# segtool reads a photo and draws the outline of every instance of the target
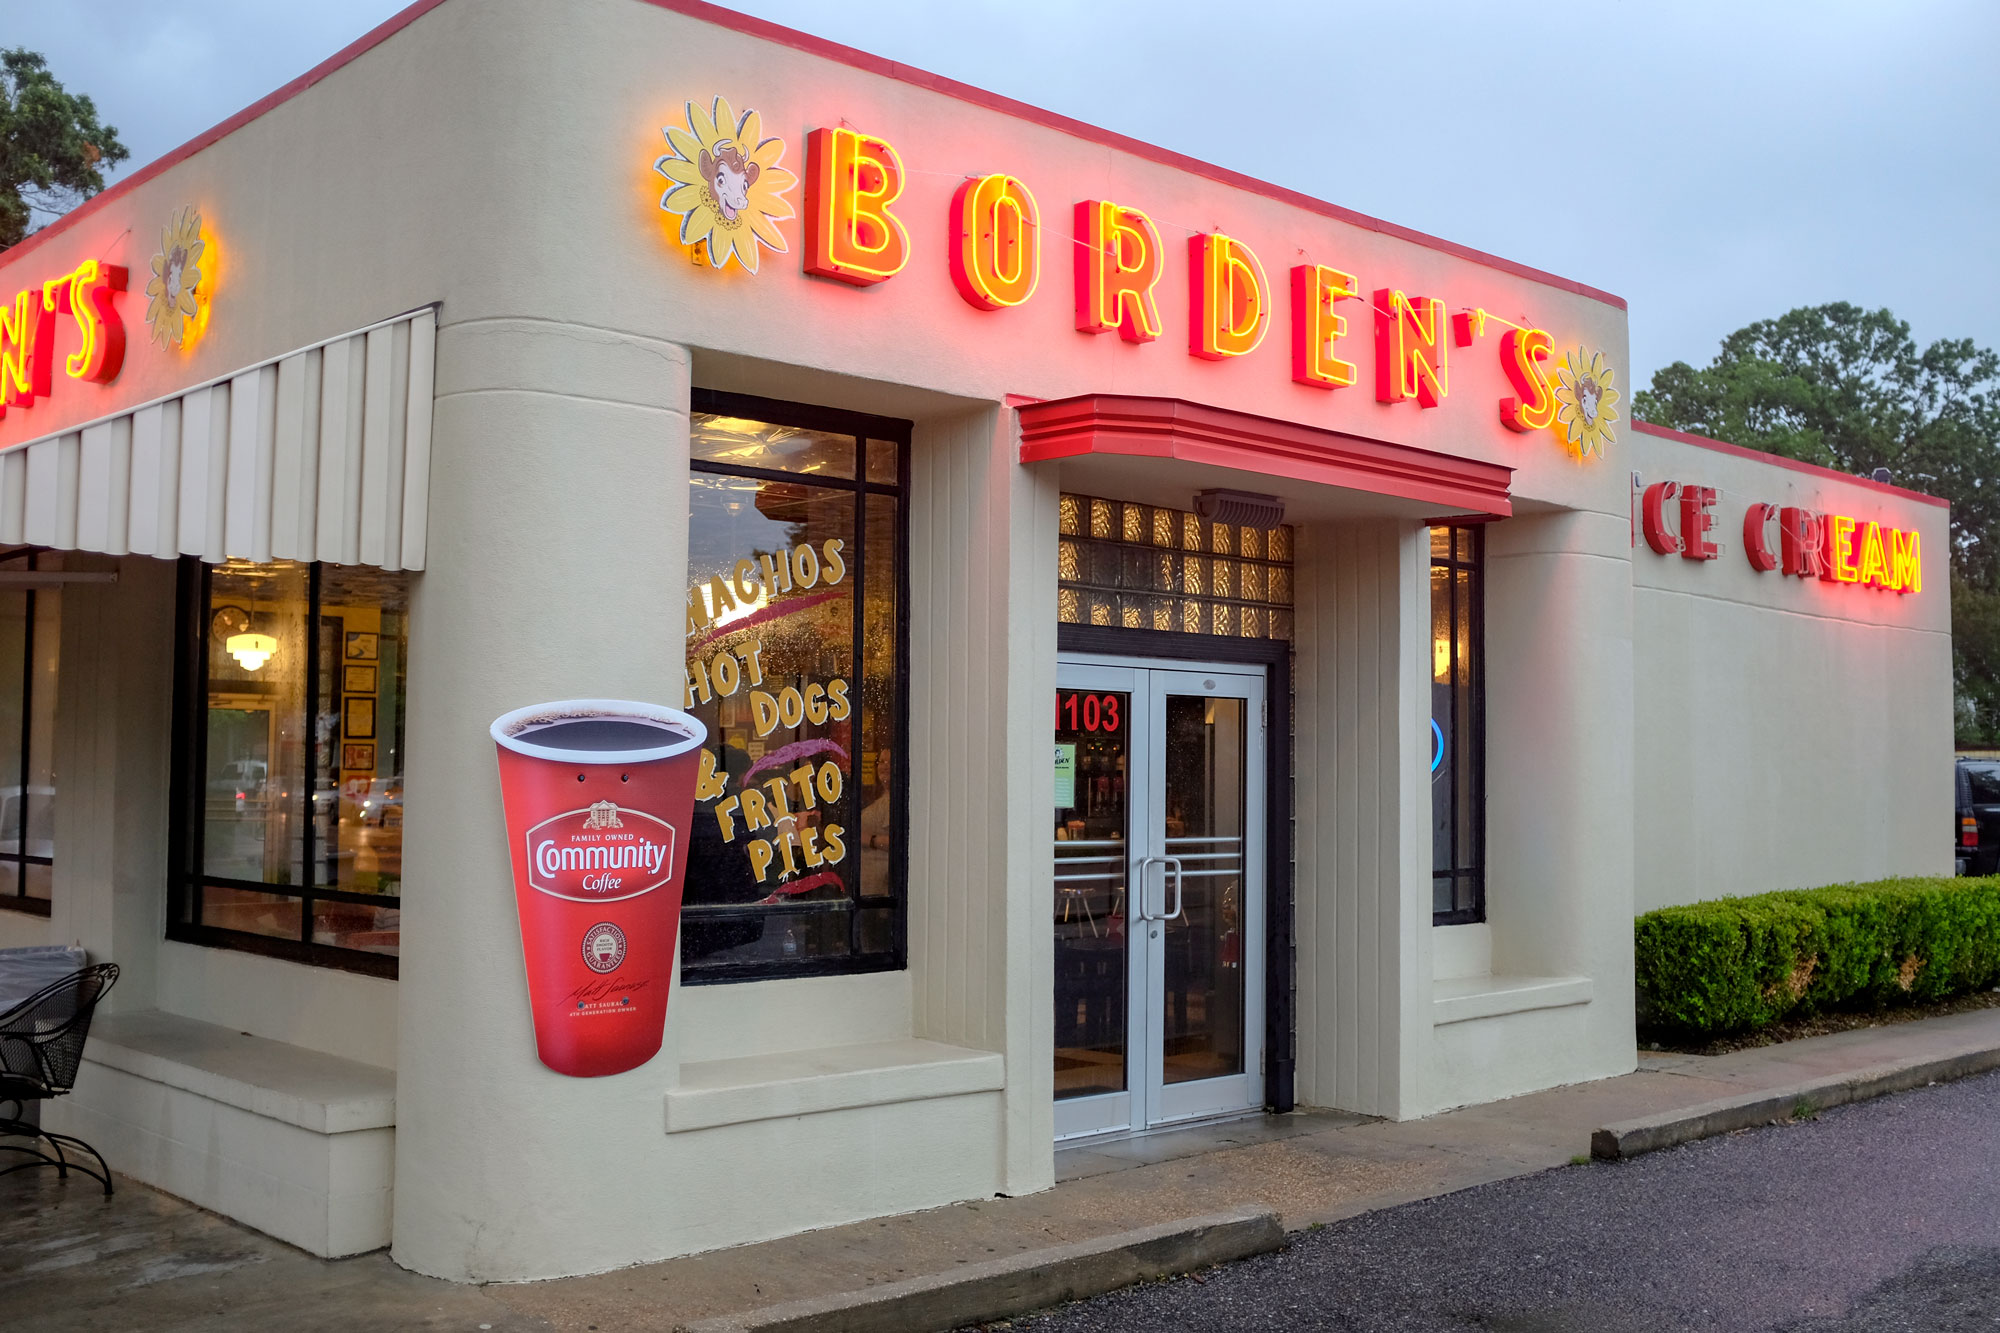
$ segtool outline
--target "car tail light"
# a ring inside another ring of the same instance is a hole
[[[1969,847],[1976,847],[1979,842],[1979,830],[1976,818],[1969,816],[1961,818],[1961,830],[1960,841],[1962,846]]]

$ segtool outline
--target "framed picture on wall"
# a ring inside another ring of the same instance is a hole
[[[341,766],[343,770],[372,772],[375,765],[375,745],[366,743],[360,744],[349,743],[343,746]]]
[[[374,740],[376,727],[376,700],[372,697],[350,697],[345,700],[343,732],[348,740]]]
[[[345,655],[347,660],[372,662],[378,660],[378,637],[377,633],[356,631],[346,633]]]
[[[375,694],[377,685],[377,668],[373,666],[360,666],[348,664],[343,669],[343,692],[347,694]]]

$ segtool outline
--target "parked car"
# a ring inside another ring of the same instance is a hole
[[[2000,871],[2000,759],[1960,757],[1955,763],[1955,828],[1957,872],[1962,875],[1989,875]]]

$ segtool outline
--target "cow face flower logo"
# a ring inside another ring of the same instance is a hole
[[[1554,393],[1557,403],[1555,430],[1569,452],[1580,460],[1606,457],[1609,445],[1615,443],[1614,427],[1619,415],[1613,406],[1621,397],[1614,387],[1614,372],[1599,353],[1580,347],[1566,354],[1563,363],[1556,368]]]
[[[786,144],[781,138],[761,138],[761,120],[756,110],[746,110],[739,118],[726,100],[717,96],[708,112],[689,101],[686,128],[671,125],[662,128],[671,150],[657,159],[653,168],[670,182],[659,203],[662,210],[681,216],[679,239],[684,246],[704,244],[711,267],[721,270],[732,255],[747,272],[757,273],[761,247],[782,254],[788,249],[778,223],[796,216],[784,196],[796,182],[796,175],[781,166]]]
[[[145,290],[149,299],[147,315],[152,338],[163,347],[179,347],[197,337],[206,324],[208,289],[203,283],[209,278],[204,262],[209,245],[203,234],[202,215],[192,207],[184,207],[172,217],[162,233],[160,252],[151,260],[152,275]]]

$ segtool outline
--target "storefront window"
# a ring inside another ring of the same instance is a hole
[[[183,563],[181,705],[176,737],[179,819],[174,829],[177,876],[169,936],[393,975],[399,935],[408,576],[368,568],[286,562],[230,562],[212,567],[188,560]]]
[[[1433,846],[1433,921],[1438,925],[1473,923],[1485,919],[1484,850],[1483,537],[1483,528],[1474,526],[1432,528],[1431,593],[1433,692],[1431,751]]]
[[[690,846],[681,938],[683,980],[688,984],[901,967],[904,953],[904,723],[907,637],[904,631],[908,423],[698,391],[694,397],[689,542],[687,706],[708,725],[709,737]]]
[[[53,750],[57,687],[61,593],[57,586],[0,586],[0,906],[44,916],[49,914],[54,851],[53,822],[56,785]],[[21,574],[56,572],[62,567],[60,554],[42,551],[17,551],[0,558],[0,571]]]
[[[1064,493],[1059,499],[1059,622],[1260,639],[1290,640],[1292,632],[1291,529],[1282,525],[1269,529],[1207,522],[1191,512]]]

